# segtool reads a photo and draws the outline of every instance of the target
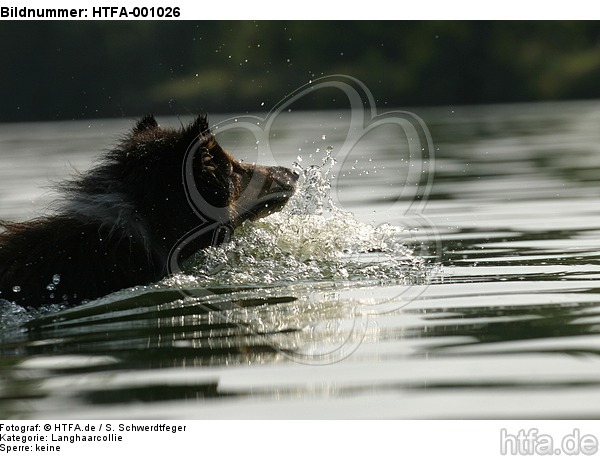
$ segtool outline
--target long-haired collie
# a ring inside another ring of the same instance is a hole
[[[127,136],[90,171],[59,185],[62,197],[51,214],[22,223],[0,222],[0,298],[28,307],[57,303],[77,304],[125,288],[153,283],[173,271],[169,266],[174,260],[183,261],[198,250],[219,242],[217,233],[225,227],[234,228],[246,220],[265,216],[282,208],[293,192],[298,176],[287,168],[259,166],[241,163],[220,147],[210,130],[206,116],[200,116],[188,126],[180,129],[161,128],[151,114],[141,119]]]

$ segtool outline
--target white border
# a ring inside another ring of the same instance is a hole
[[[574,0],[567,3],[554,0],[545,2],[516,0],[508,0],[501,2],[476,2],[472,0],[398,1],[383,0],[332,2],[324,2],[320,0],[304,0],[292,3],[279,0],[230,0],[224,3],[206,1],[174,0],[157,1],[123,0],[117,3],[100,0],[88,1],[26,1],[3,2],[2,7],[51,8],[86,8],[90,10],[94,7],[124,7],[131,10],[136,7],[180,7],[181,15],[175,19],[184,20],[340,20],[532,20],[577,20],[581,19],[590,20],[599,18],[600,7],[592,1]],[[103,20],[131,20],[136,18],[130,17],[121,17],[117,16]],[[89,15],[82,20],[100,20]]]

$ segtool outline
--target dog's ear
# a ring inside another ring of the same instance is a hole
[[[188,131],[196,135],[208,136],[211,135],[211,131],[210,131],[208,122],[208,118],[206,114],[201,114],[188,126]]]
[[[214,174],[217,169],[218,165],[214,157],[211,153],[208,148],[202,147],[199,151],[199,155],[201,167],[201,170],[207,172]]]
[[[151,129],[158,127],[158,123],[157,122],[152,114],[147,114],[141,119],[137,123],[133,129],[133,134],[138,134]]]
[[[189,141],[199,140],[202,146],[210,150],[212,150],[217,144],[216,140],[209,126],[207,114],[201,114],[185,129],[184,134]]]

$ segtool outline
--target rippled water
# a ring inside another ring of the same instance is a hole
[[[4,302],[0,343],[0,417],[9,418],[509,418],[599,417],[600,347],[600,216],[596,176],[600,167],[600,102],[416,109],[431,134],[432,143],[407,123],[407,115],[354,136],[348,112],[283,113],[269,129],[270,157],[242,132],[223,133],[222,142],[246,161],[302,167],[304,175],[299,192],[282,213],[240,228],[231,244],[199,253],[182,272],[153,286],[122,291],[74,309],[50,309],[36,315]],[[97,152],[110,147],[131,122],[122,120],[0,125],[0,218],[23,219],[42,209],[52,197],[39,187],[70,173],[69,165],[85,170]],[[164,123],[178,125],[178,119],[163,119]]]

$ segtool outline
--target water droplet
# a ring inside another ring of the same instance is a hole
[[[326,140],[326,135],[324,134],[321,136],[322,140]]]
[[[17,285],[16,285],[12,287],[12,291],[16,293],[19,293],[21,291],[21,287]]]
[[[52,278],[52,281],[54,285],[58,285],[60,282],[61,278],[60,274],[54,274]]]

